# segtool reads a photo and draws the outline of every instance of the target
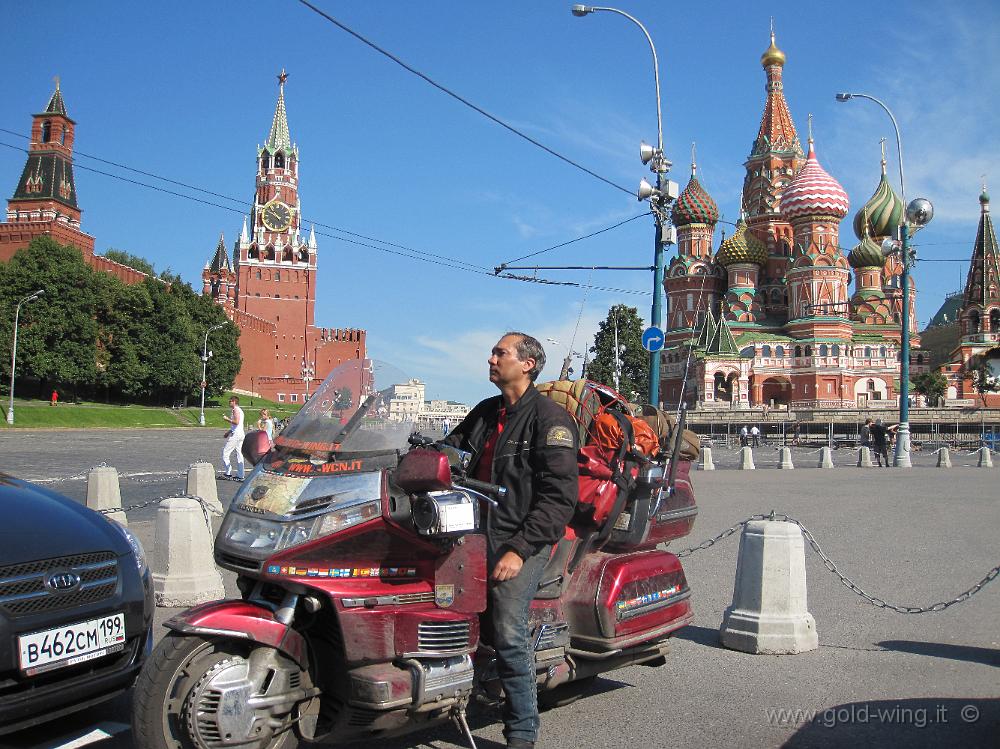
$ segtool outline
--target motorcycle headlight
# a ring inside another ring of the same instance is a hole
[[[381,512],[380,502],[376,499],[330,511],[317,517],[287,522],[229,514],[220,533],[220,538],[228,545],[242,548],[256,557],[262,558],[276,552],[299,545],[323,536],[340,531],[379,516]]]
[[[141,578],[145,574],[148,568],[145,552],[141,543],[137,537],[124,526],[114,521],[113,523],[123,535],[130,546]]]

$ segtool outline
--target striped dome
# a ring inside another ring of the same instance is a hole
[[[806,163],[782,194],[780,209],[785,219],[791,221],[803,216],[820,215],[842,219],[849,212],[849,203],[848,196],[839,183],[828,174],[820,165],[816,157],[813,145],[811,141]]]
[[[884,256],[879,245],[872,240],[871,237],[866,235],[857,246],[852,249],[848,255],[848,262],[853,268],[874,267],[882,267],[884,260]]]
[[[724,240],[721,244],[715,259],[721,266],[726,267],[738,263],[752,263],[762,266],[766,264],[768,257],[768,252],[765,244],[748,231],[745,221],[741,218],[738,222],[734,234]]]
[[[718,221],[719,213],[716,203],[700,184],[696,177],[692,174],[691,179],[674,204],[672,211],[672,220],[675,226],[683,226],[697,223],[714,225]]]
[[[883,237],[890,236],[901,223],[904,212],[904,207],[902,201],[894,191],[888,181],[883,163],[881,179],[873,195],[853,219],[853,226],[855,234],[859,239],[864,239],[864,215],[868,216],[868,234],[872,237]]]

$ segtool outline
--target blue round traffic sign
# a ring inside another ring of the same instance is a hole
[[[661,350],[664,346],[664,332],[658,327],[654,326],[650,326],[643,331],[642,336],[642,346],[648,351],[652,353]]]

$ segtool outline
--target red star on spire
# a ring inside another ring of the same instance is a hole
[[[288,77],[288,75],[283,68],[281,72],[277,77],[280,85],[284,85],[284,84]]]

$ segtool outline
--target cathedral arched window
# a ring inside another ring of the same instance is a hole
[[[283,153],[279,151],[279,152],[275,154],[274,161],[274,165],[276,169],[284,169],[285,165],[285,158]]]
[[[875,391],[876,387],[875,383],[873,379],[869,379],[867,382],[867,390],[870,391]]]
[[[980,316],[978,310],[972,310],[969,315],[969,327],[968,332],[971,334],[980,333]]]
[[[879,352],[879,356],[884,359],[887,355],[887,349],[884,347],[880,347]]]
[[[784,358],[785,354],[783,346],[779,345],[775,347],[775,356],[778,358]]]
[[[275,252],[274,247],[269,245],[266,248],[264,252],[264,259],[272,262],[275,258]]]
[[[840,356],[841,350],[840,352],[840,347],[837,343],[832,346],[832,355],[835,356]]]
[[[281,275],[280,271],[275,271],[274,276],[274,281],[279,282],[281,281]]]
[[[270,158],[269,154],[265,153],[262,157],[261,162],[262,170],[266,170],[270,168]]]
[[[794,348],[794,356],[797,357],[801,357],[802,353],[801,346],[797,345]]]
[[[770,358],[772,355],[771,347],[768,345],[763,345],[761,351],[761,356],[765,358]]]
[[[66,137],[67,133],[65,127],[61,130],[60,135],[60,143],[64,145],[65,145]]]
[[[805,348],[805,356],[807,357],[811,357],[812,355],[812,349],[811,345],[806,345]]]
[[[821,344],[819,348],[819,355],[824,357],[829,355],[829,349],[827,344]]]
[[[261,278],[261,271],[259,270],[257,270],[255,274],[255,278],[258,280],[262,279]]]
[[[869,347],[865,347],[864,350],[864,357],[869,359],[872,355],[872,349]]]
[[[1000,310],[996,309],[990,310],[990,332],[995,333],[1000,332]]]
[[[51,140],[51,121],[47,120],[42,122],[41,135],[41,142],[46,143]]]
[[[293,262],[293,251],[290,247],[286,247],[283,252],[282,259],[285,262]]]
[[[309,259],[309,255],[307,250],[301,249],[298,254],[298,259],[302,262],[308,263]]]
[[[257,259],[259,256],[259,251],[256,246],[252,246],[248,251],[248,259]],[[258,271],[258,278],[260,277]]]

